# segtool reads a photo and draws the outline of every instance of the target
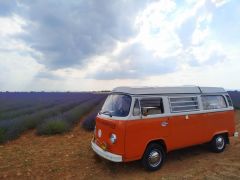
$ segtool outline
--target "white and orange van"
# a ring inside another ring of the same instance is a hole
[[[199,144],[208,143],[214,152],[222,152],[229,141],[229,137],[239,135],[235,131],[234,112],[233,105],[229,95],[223,88],[213,87],[186,87],[149,87],[143,88],[121,87],[115,88],[107,98],[103,106],[96,119],[96,125],[94,133],[94,137],[91,143],[93,150],[102,157],[111,161],[118,162],[125,162],[142,159],[143,166],[149,170],[156,170],[160,168],[166,158],[166,154],[170,151]]]

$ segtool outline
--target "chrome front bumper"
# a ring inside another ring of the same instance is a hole
[[[123,160],[122,161],[122,156],[120,155],[118,155],[105,151],[98,146],[95,142],[91,141],[91,144],[92,148],[94,151],[95,152],[100,156],[111,161],[116,162],[122,162]]]

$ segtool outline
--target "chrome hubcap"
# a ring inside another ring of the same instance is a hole
[[[222,137],[217,137],[216,140],[216,145],[217,149],[221,150],[222,149],[223,149],[225,142],[224,143],[224,138]]]
[[[162,157],[160,153],[158,151],[154,150],[149,154],[148,160],[149,164],[149,165],[153,167],[157,167],[161,162],[162,161]]]

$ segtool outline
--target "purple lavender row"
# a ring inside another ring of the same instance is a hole
[[[101,101],[100,101],[98,105],[92,110],[92,112],[87,115],[83,120],[81,125],[82,127],[83,128],[88,131],[93,131],[95,126],[95,121],[96,117],[99,112],[100,111],[105,99],[106,99],[106,97]]]
[[[85,94],[89,94],[87,93],[0,93],[0,113],[17,110],[20,109],[34,106],[37,103],[35,102],[43,104],[58,100],[62,102],[80,98]]]
[[[106,98],[106,95],[100,94],[102,95],[98,95],[93,99],[91,99],[91,100],[81,104],[70,110],[65,112],[64,113],[57,116],[46,119],[44,122],[37,127],[37,134],[42,135],[47,135],[63,133],[69,131],[82,117],[93,109],[102,101]]]
[[[42,123],[43,120],[49,118],[47,117],[56,116],[65,112],[84,102],[94,98],[98,95],[90,93],[89,93],[82,93],[82,96],[77,96],[82,98],[76,99],[74,100],[76,101],[66,102],[64,103],[52,108],[47,109],[34,113],[30,115],[26,115],[21,117],[9,120],[4,120],[0,121],[0,142],[2,142],[10,140],[15,139],[20,136],[21,133],[28,129],[34,128],[38,125]]]

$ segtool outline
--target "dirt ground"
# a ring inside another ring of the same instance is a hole
[[[90,141],[92,136],[92,132],[86,132],[79,125],[71,132],[63,135],[59,135],[48,137],[40,137],[35,135],[34,131],[29,131],[16,140],[0,146],[0,179],[114,179],[112,178],[121,179],[240,179],[240,138],[231,138],[231,143],[223,153],[217,154],[209,152],[206,146],[202,145],[171,152],[168,155],[167,160],[162,169],[154,172],[148,172],[143,169],[139,161],[127,163],[113,163],[100,158],[94,154],[90,147]],[[236,114],[237,130],[240,131],[240,111]]]

